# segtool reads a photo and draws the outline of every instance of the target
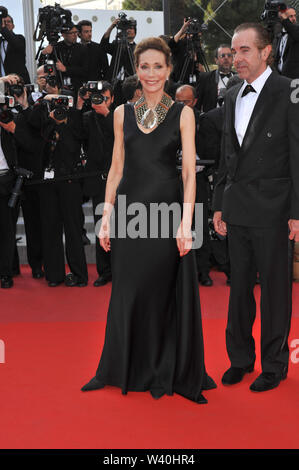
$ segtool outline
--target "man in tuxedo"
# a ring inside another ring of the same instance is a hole
[[[215,52],[215,62],[218,68],[210,72],[205,72],[200,74],[198,83],[197,92],[198,97],[197,108],[201,111],[206,112],[217,107],[217,101],[219,92],[222,88],[226,88],[229,79],[233,76],[232,67],[233,60],[232,53],[230,46],[225,44],[218,47]]]
[[[299,78],[299,26],[296,22],[296,10],[293,8],[289,8],[283,12],[278,12],[281,20],[282,28],[281,32],[277,37],[275,41],[275,66],[279,73],[290,78]]]
[[[223,384],[230,385],[240,382],[246,373],[253,371],[256,356],[252,329],[256,313],[256,306],[253,292],[257,269],[260,275],[261,295],[261,354],[262,372],[250,386],[251,391],[261,392],[275,388],[287,377],[289,356],[288,339],[290,324],[290,279],[288,261],[288,237],[299,241],[299,162],[298,158],[299,136],[299,105],[292,101],[291,80],[272,71],[269,66],[272,48],[267,30],[261,24],[247,23],[236,28],[232,41],[232,48],[236,70],[244,82],[228,91],[225,100],[225,112],[220,169],[213,202],[215,230],[222,235],[228,235],[231,267],[231,285],[226,338],[227,349],[231,365],[222,378]],[[275,114],[272,110],[275,102]]]
[[[77,25],[78,31],[78,35],[80,38],[85,51],[88,56],[88,61],[87,80],[92,81],[105,80],[108,72],[108,62],[106,54],[103,49],[101,45],[93,41],[92,40],[92,23],[87,20],[81,20]]]
[[[114,142],[113,121],[113,114],[111,107],[114,98],[113,89],[110,83],[104,81],[101,93],[105,100],[100,104],[92,104],[92,110],[83,114],[84,140],[83,146],[87,156],[87,162],[84,170],[88,173],[97,172],[99,176],[85,178],[83,186],[83,193],[92,199],[95,226],[101,217],[96,211],[97,206],[105,201],[105,194],[107,178],[111,162]],[[98,277],[93,284],[96,287],[102,286],[111,281],[111,269],[110,252],[105,252],[101,246],[98,239],[96,239],[96,262]],[[78,108],[81,102],[78,98]]]
[[[30,78],[26,66],[26,45],[24,36],[19,34],[18,35],[13,32],[14,26],[13,18],[8,15],[7,17],[2,19],[2,24],[0,24],[0,32],[1,36],[0,45],[0,54],[1,76],[5,76],[12,73],[15,73],[21,76],[26,84],[30,84]]]

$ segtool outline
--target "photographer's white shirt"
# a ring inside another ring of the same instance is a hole
[[[286,34],[286,32],[287,31],[283,28],[282,32],[285,33],[285,34],[282,35],[281,40],[279,46],[279,58],[278,69],[281,73],[282,72],[283,64],[284,61],[283,60],[287,42],[288,38],[288,34]]]
[[[8,165],[2,149],[1,140],[1,127],[0,130],[0,170],[5,170],[9,169],[9,167]]]

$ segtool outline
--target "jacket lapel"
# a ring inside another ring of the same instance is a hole
[[[246,151],[254,141],[256,141],[259,132],[264,128],[264,124],[266,121],[266,117],[271,113],[271,109],[275,101],[274,96],[277,92],[274,87],[276,74],[273,72],[267,80],[259,96],[250,119],[243,141],[241,148],[242,152],[247,152]]]
[[[239,151],[240,147],[239,142],[236,134],[235,127],[235,113],[236,101],[238,94],[240,90],[243,85],[242,81],[240,84],[236,86],[232,92],[230,103],[229,112],[229,120],[232,131],[233,140],[237,151],[238,149]]]

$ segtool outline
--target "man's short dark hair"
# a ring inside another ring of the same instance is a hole
[[[227,48],[231,50],[231,45],[227,44],[222,44],[218,46],[215,51],[215,58],[218,58],[218,55],[219,49],[223,48]]]
[[[76,24],[78,25],[76,25],[79,32],[80,34],[82,31],[82,27],[85,26],[91,26],[92,28],[92,22],[88,20],[81,20],[81,21]]]
[[[114,93],[113,86],[107,81],[102,81],[102,87],[101,92],[110,91],[110,94],[112,98],[114,95]]]
[[[122,85],[122,94],[125,101],[130,101],[133,99],[136,89],[141,89],[141,85],[136,74],[131,76],[127,77],[124,81]]]

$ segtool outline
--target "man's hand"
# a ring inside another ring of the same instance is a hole
[[[0,81],[5,82],[11,84],[9,85],[17,84],[19,80],[19,77],[13,74],[9,74],[9,75],[1,77],[0,76]]]
[[[104,100],[103,103],[96,105],[97,104],[92,104],[92,108],[94,109],[97,114],[100,114],[104,116],[105,117],[110,113],[109,109],[106,104]]]
[[[226,236],[227,234],[227,228],[226,224],[222,219],[222,212],[220,211],[216,211],[214,214],[213,220],[215,231],[222,236]]]
[[[288,225],[289,223],[290,235],[289,233],[289,238],[290,240],[294,240],[295,242],[299,242],[299,220],[291,219],[290,218]]]
[[[279,11],[278,13],[280,18],[282,19],[286,19],[288,18],[288,14],[287,16],[286,11],[283,12]]]
[[[41,52],[41,54],[45,55],[48,54],[52,54],[53,50],[53,46],[52,45],[48,45],[48,46],[44,48]]]
[[[57,70],[62,72],[66,72],[66,68],[63,63],[59,60],[56,63],[56,68]]]
[[[13,133],[15,132],[16,125],[14,121],[12,121],[8,123],[4,123],[0,121],[0,126],[8,132]]]

